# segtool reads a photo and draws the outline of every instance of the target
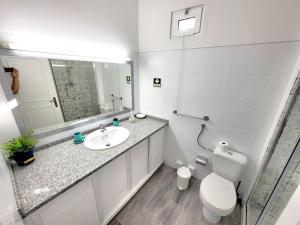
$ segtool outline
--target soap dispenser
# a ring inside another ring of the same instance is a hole
[[[129,118],[129,122],[132,123],[136,122],[135,121],[134,114],[133,116],[133,111],[131,110]]]

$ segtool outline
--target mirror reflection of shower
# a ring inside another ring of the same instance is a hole
[[[52,67],[56,67],[65,68],[67,76],[67,81],[68,82],[64,83],[64,87],[66,94],[69,99],[71,99],[69,92],[69,88],[75,87],[74,86],[74,84],[71,77],[72,75],[71,69],[74,67],[63,65],[65,64],[52,64]]]
[[[131,88],[131,80],[127,78],[131,75],[131,67],[127,64],[122,64],[108,63],[94,62],[76,61],[51,59],[50,62],[52,69],[54,81],[59,99],[61,109],[65,122],[72,121],[104,113],[113,113],[133,108],[132,107]]]
[[[101,113],[98,103],[97,87],[96,86],[95,74],[92,62],[71,61],[67,60],[50,60],[52,67],[53,75],[55,83],[61,106],[62,112],[65,122],[71,121],[84,118],[91,116],[97,115]]]
[[[71,78],[72,74],[71,71],[72,67],[68,67],[70,66],[66,67],[64,68],[66,68],[67,78],[67,83],[64,84],[66,93],[68,94],[66,95],[70,98],[68,99],[72,99],[70,97],[69,91],[69,87],[70,88],[74,87],[74,83],[73,83]]]

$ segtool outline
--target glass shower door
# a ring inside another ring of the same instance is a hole
[[[300,175],[299,154],[296,147],[298,143],[300,135],[300,92],[298,90],[293,103],[285,120],[282,131],[271,156],[255,185],[247,203],[247,225],[254,225],[258,224],[267,225],[274,225],[288,201],[300,182]]]
[[[297,146],[286,167],[269,200],[262,214],[261,215],[257,224],[260,225],[275,225],[279,217],[290,199],[300,183],[300,145],[298,140]]]

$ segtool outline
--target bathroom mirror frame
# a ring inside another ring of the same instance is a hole
[[[129,113],[130,111],[135,109],[134,88],[134,62],[128,58],[124,59],[98,58],[94,57],[73,55],[65,54],[61,54],[42,52],[22,50],[2,48],[0,48],[0,57],[3,56],[29,57],[34,58],[44,58],[49,60],[54,59],[62,60],[85,61],[89,62],[112,63],[122,63],[130,65],[131,73],[131,97],[132,109],[125,109],[121,111],[115,112],[110,112],[88,117],[64,123],[64,125],[35,134],[38,139],[50,136],[59,133],[70,130],[100,121],[118,116],[124,114]],[[6,90],[2,83],[2,79],[0,77],[0,84],[8,101],[15,99],[15,98],[11,91]],[[16,121],[16,123],[20,131],[20,132],[24,132],[24,128]],[[16,119],[16,113],[12,108],[12,113]],[[1,70],[4,71],[2,67]]]

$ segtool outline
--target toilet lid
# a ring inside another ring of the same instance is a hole
[[[177,171],[178,176],[185,178],[190,178],[191,176],[191,171],[186,167],[180,167]]]
[[[205,177],[201,183],[200,189],[200,193],[202,197],[210,206],[214,208],[222,214],[231,213],[235,206],[236,202],[236,194],[234,186],[234,184],[230,181],[214,173],[211,173],[211,174],[206,177]]]

